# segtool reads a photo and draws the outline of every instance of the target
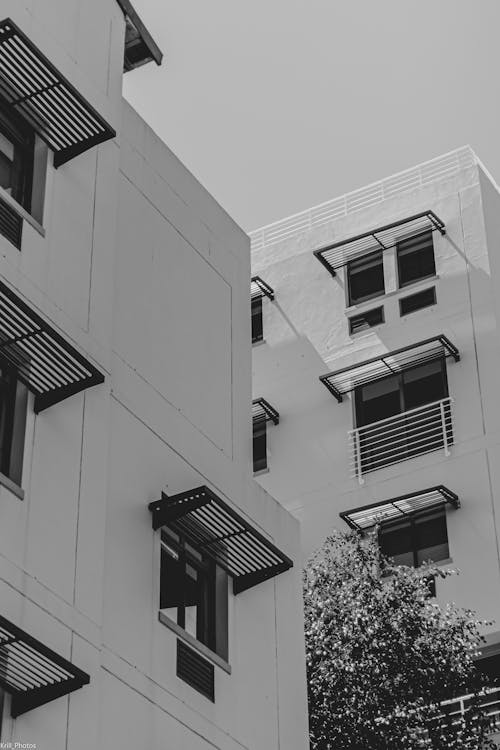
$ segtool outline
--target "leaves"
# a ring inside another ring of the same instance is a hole
[[[449,605],[441,607],[429,596],[428,577],[450,575],[430,564],[416,569],[393,565],[381,556],[375,534],[362,538],[357,533],[337,533],[329,537],[308,563],[303,577],[311,750],[411,750],[416,749],[479,750],[487,732],[488,722],[479,704],[483,678],[474,665],[474,656],[481,643],[480,624],[472,612]],[[474,693],[469,710],[452,720],[443,713],[441,702],[451,697]]]

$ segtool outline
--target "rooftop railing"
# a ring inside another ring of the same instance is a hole
[[[351,477],[357,477],[360,484],[364,484],[364,475],[368,473],[411,458],[433,451],[443,449],[446,456],[450,454],[450,447],[453,443],[453,430],[451,405],[452,399],[448,397],[425,405],[349,431]]]
[[[441,179],[452,176],[460,171],[477,163],[477,159],[472,149],[467,145],[441,156],[344,195],[260,228],[250,233],[252,251],[258,250],[300,234],[349,214],[369,207],[402,193],[424,186]]]

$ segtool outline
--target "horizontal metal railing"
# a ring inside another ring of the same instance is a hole
[[[260,228],[250,233],[252,252],[261,249],[337,219],[348,214],[370,207],[394,196],[428,184],[440,179],[452,176],[462,169],[473,166],[476,162],[476,157],[470,146],[465,146],[409,169],[296,214]]]
[[[484,695],[481,695],[479,699],[480,704],[485,711],[488,721],[488,734],[492,735],[500,732],[500,688],[490,688],[485,691]],[[455,718],[457,720],[465,714],[473,698],[472,694],[444,701],[441,704],[445,710],[446,715],[450,717],[452,722]]]
[[[366,473],[436,450],[444,449],[445,455],[449,455],[450,447],[453,443],[453,430],[451,405],[452,399],[448,397],[349,431],[350,455],[350,475],[358,478],[361,485],[364,481],[363,477]]]

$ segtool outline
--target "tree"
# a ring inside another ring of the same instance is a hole
[[[433,576],[445,577],[450,574],[428,564],[416,569],[395,565],[381,556],[375,532],[363,538],[355,532],[345,533],[335,532],[311,558],[304,572],[305,625],[311,750],[477,750],[484,747],[490,725],[481,703],[481,692],[487,680],[474,666],[474,656],[482,640],[478,631],[481,625],[472,612],[450,604],[442,608],[429,595],[429,579]],[[442,706],[441,701],[466,694],[473,694],[468,711],[451,717],[451,707]]]

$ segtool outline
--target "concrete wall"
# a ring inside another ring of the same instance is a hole
[[[280,412],[280,426],[269,428],[269,472],[256,480],[302,521],[304,555],[310,554],[334,527],[347,529],[338,512],[444,483],[461,497],[462,508],[447,512],[451,566],[460,569],[460,575],[438,583],[438,598],[476,609],[482,617],[496,621],[488,630],[500,630],[498,526],[500,407],[497,388],[500,359],[498,328],[498,268],[497,247],[500,236],[498,192],[477,167],[471,167],[452,177],[406,193],[255,253],[252,269],[275,289],[276,300],[264,302],[264,344],[253,347],[254,396],[265,396]],[[367,474],[363,486],[350,476],[347,431],[354,426],[351,396],[339,405],[317,378],[327,372],[424,339],[443,332],[460,349],[461,359],[458,363],[448,360],[449,391],[453,401],[455,443],[448,458],[440,450]],[[314,249],[429,209],[446,223],[446,236],[434,233],[437,278],[396,290],[394,251],[387,251],[384,259],[387,283],[386,295],[346,310],[345,271],[332,278],[311,253]],[[346,313],[365,310],[384,304],[386,322],[371,330],[349,336]],[[400,319],[398,298],[435,284],[438,304]]]
[[[124,20],[116,1],[65,2],[0,2],[1,17],[10,16],[116,128],[118,137],[54,170],[49,156],[43,228],[25,222],[21,253],[0,236],[0,275],[106,374],[105,384],[72,397],[35,416],[30,401],[22,483],[24,500],[0,483],[0,613],[90,674],[90,686],[12,720],[5,716],[1,740],[36,743],[38,750],[83,750],[92,747],[148,748],[246,750],[305,750],[307,733],[298,522],[251,479],[251,364],[248,292],[250,272],[248,238],[121,97]],[[216,665],[214,705],[175,676],[176,635],[158,621],[159,534],[153,532],[147,504],[164,492],[173,493],[203,484],[213,489],[296,562],[293,570],[229,600],[229,657],[231,676]]]

